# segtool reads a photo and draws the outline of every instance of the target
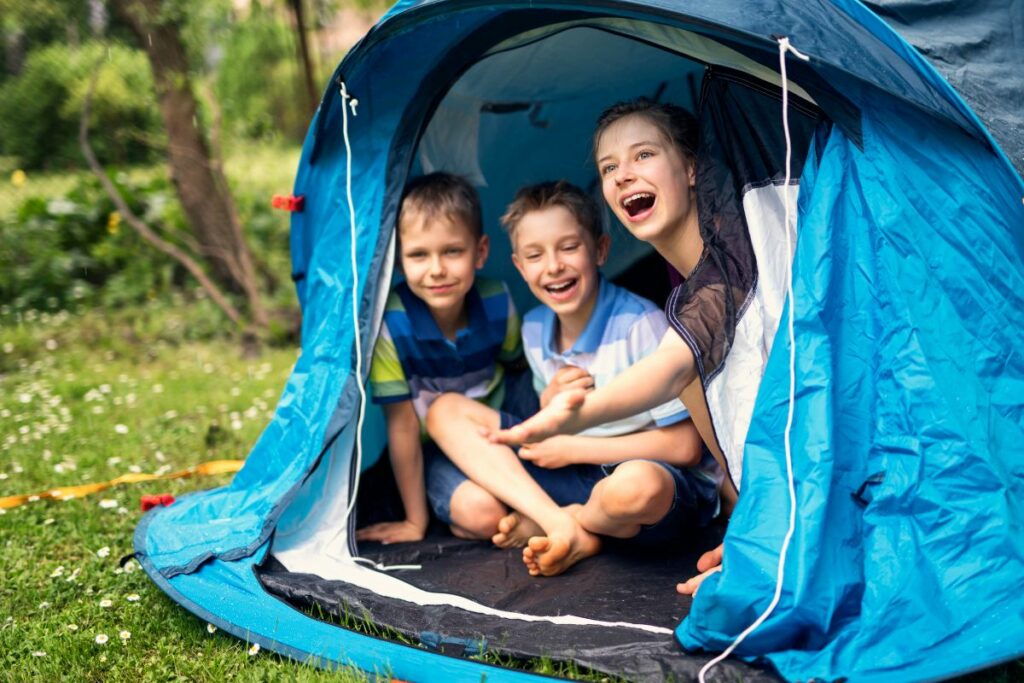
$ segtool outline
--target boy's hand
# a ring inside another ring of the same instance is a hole
[[[374,524],[356,531],[356,539],[360,541],[378,541],[384,544],[419,541],[425,537],[426,528],[408,520],[397,522],[386,522]]]
[[[510,429],[493,432],[487,435],[491,442],[509,445],[518,445],[526,443],[537,443],[558,434],[578,432],[583,427],[577,424],[579,420],[578,411],[585,401],[586,391],[582,389],[571,389],[555,395],[547,406],[532,417]]]
[[[518,454],[521,459],[529,461],[538,466],[549,469],[561,468],[575,463],[572,452],[572,436],[558,435],[544,440],[540,442],[524,444],[520,449]]]
[[[594,390],[595,384],[593,376],[585,370],[575,366],[568,365],[556,371],[551,381],[539,398],[541,408],[545,408],[555,395],[570,389],[582,389],[586,391]]]

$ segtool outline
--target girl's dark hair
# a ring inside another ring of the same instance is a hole
[[[605,110],[598,118],[593,138],[593,151],[592,155],[596,157],[597,148],[601,137],[612,124],[624,118],[634,115],[642,116],[656,126],[680,151],[688,162],[692,164],[696,162],[698,139],[698,124],[696,119],[687,109],[670,103],[659,103],[646,98],[632,100],[618,103]]]

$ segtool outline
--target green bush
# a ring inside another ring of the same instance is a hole
[[[191,298],[199,286],[185,268],[144,241],[116,211],[116,207],[92,176],[84,175],[68,183],[71,189],[48,197],[29,196],[6,215],[0,212],[0,299],[10,311],[77,309],[101,305],[111,309],[152,302],[184,293]],[[267,306],[287,308],[294,305],[294,291],[291,285],[287,217],[270,209],[269,191],[254,187],[251,180],[243,189],[235,188],[237,209],[249,244],[262,272],[269,273],[278,286],[277,291],[267,291]],[[164,238],[182,248],[192,243],[180,203],[164,173],[117,173],[113,179],[133,211]],[[271,166],[283,163],[281,153],[245,156],[249,163]],[[266,291],[270,279],[263,277],[261,283]]]
[[[90,142],[102,163],[133,163],[154,159],[158,148],[163,147],[159,115],[153,103],[152,76],[145,55],[140,51],[117,45],[109,46],[91,43],[78,48],[56,44],[34,51],[28,56],[22,73],[0,85],[0,153],[15,156],[24,169],[63,168],[83,165],[78,140],[79,119],[93,73],[100,68],[93,99]]]
[[[0,300],[10,303],[15,310],[50,310],[93,305],[118,306],[144,302],[168,291],[174,283],[179,266],[145,242],[122,221],[113,204],[94,179],[85,180],[64,196],[53,198],[34,197],[24,201],[13,217],[0,220]],[[132,209],[151,223],[161,225],[164,233],[175,240],[182,226],[175,218],[173,191],[168,182],[162,178],[132,187],[121,177],[117,183]]]
[[[303,88],[303,77],[298,67],[295,39],[289,27],[263,12],[258,12],[233,27],[226,43],[217,73],[216,90],[223,111],[225,124],[232,132],[246,137],[267,139],[282,135],[292,141],[301,141],[310,117]]]

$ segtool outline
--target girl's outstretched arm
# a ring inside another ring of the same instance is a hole
[[[569,390],[556,395],[547,406],[531,418],[507,430],[502,430],[489,435],[493,442],[508,444],[534,443],[558,434],[573,434],[593,426],[629,417],[653,408],[678,397],[695,376],[694,357],[690,349],[676,333],[670,330],[664,336],[657,350],[618,375],[606,385],[588,393],[582,390]]]

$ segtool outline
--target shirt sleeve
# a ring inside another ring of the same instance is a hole
[[[513,300],[506,286],[503,282],[502,285],[507,299],[508,311],[506,333],[499,354],[499,360],[504,364],[509,364],[520,360],[523,355],[523,348],[521,332],[522,324]]]
[[[411,391],[394,342],[385,320],[382,325],[380,334],[374,348],[369,377],[374,403],[382,404],[411,399]]]
[[[629,348],[632,356],[631,364],[636,362],[656,351],[664,335],[668,330],[668,324],[664,314],[659,310],[655,309],[638,319],[629,331]],[[659,428],[675,424],[689,418],[689,414],[682,402],[676,398],[654,408],[649,411],[652,420]]]

